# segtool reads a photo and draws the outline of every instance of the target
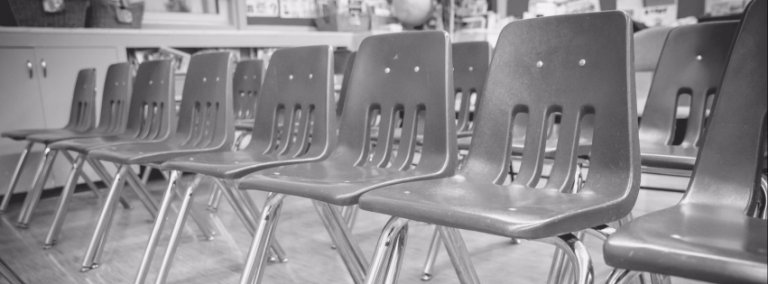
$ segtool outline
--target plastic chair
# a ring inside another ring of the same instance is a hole
[[[237,63],[233,79],[233,87],[235,122],[235,128],[236,132],[240,132],[235,141],[235,146],[238,150],[241,142],[244,137],[243,133],[251,132],[253,128],[257,98],[260,94],[263,64],[261,60],[243,60]]]
[[[74,139],[104,136],[110,136],[122,133],[126,127],[126,118],[130,101],[132,77],[130,63],[124,62],[110,65],[107,70],[104,91],[102,97],[103,105],[100,112],[100,121],[97,127],[85,132],[68,134],[64,133],[39,133],[30,135],[25,138],[29,141],[46,145],[38,173],[33,181],[30,193],[26,195],[25,201],[17,221],[17,226],[24,228],[27,227],[38,202],[57,154],[61,153],[73,165],[75,161],[67,151],[61,151],[50,146],[52,143]],[[92,184],[86,175],[79,175],[86,180],[88,184]],[[96,186],[91,186],[92,192],[97,192]],[[123,201],[124,207],[128,204]]]
[[[92,129],[95,123],[95,111],[93,106],[95,100],[96,70],[92,68],[88,69],[83,69],[78,72],[74,90],[73,98],[70,110],[70,117],[68,123],[62,129],[25,129],[3,132],[0,136],[16,140],[26,140],[29,135],[46,133],[60,135],[75,135],[85,133]],[[6,211],[12,196],[14,192],[24,167],[28,159],[28,155],[36,142],[32,141],[28,141],[26,146],[22,152],[5,194],[0,204],[0,212]],[[42,162],[39,165],[35,176],[33,180],[37,182],[47,156],[55,156],[49,149],[43,152]],[[36,182],[32,182],[33,189]]]
[[[160,211],[150,238],[135,283],[141,283],[145,280],[166,219],[176,181],[182,172],[200,174],[214,178],[237,215],[252,235],[255,231],[255,216],[261,215],[247,193],[238,190],[235,180],[258,170],[284,165],[322,160],[328,156],[336,144],[336,123],[332,72],[333,54],[330,45],[279,49],[272,55],[263,88],[256,105],[251,143],[242,151],[206,153],[176,159],[163,163],[161,168],[172,171],[167,190]],[[191,186],[187,188],[168,245],[155,282],[162,283],[166,281],[187,213],[185,209],[189,206],[196,188]],[[281,262],[286,260],[281,247],[273,240],[272,249]]]
[[[766,220],[749,216],[755,208],[751,199],[755,196],[755,188],[759,181],[765,148],[766,116],[768,86],[765,79],[768,74],[766,64],[766,1],[753,1],[746,11],[725,72],[719,94],[715,102],[702,146],[687,193],[677,205],[639,217],[620,229],[608,239],[604,247],[604,256],[607,264],[619,268],[612,273],[609,283],[618,283],[629,279],[634,273],[626,270],[645,271],[719,283],[766,283],[768,279],[768,228]]]
[[[355,59],[339,130],[339,144],[327,160],[280,167],[248,175],[240,181],[240,189],[254,189],[272,192],[266,201],[247,260],[241,283],[259,282],[262,275],[267,245],[276,226],[283,198],[288,194],[317,200],[316,206],[355,283],[361,283],[367,271],[367,261],[351,235],[339,209],[329,204],[345,206],[356,204],[360,195],[375,188],[407,181],[446,176],[452,174],[456,165],[455,122],[449,40],[445,32],[430,31],[426,32],[410,32],[370,36],[362,42]],[[394,133],[401,123],[399,114],[403,115],[401,137],[396,155],[391,152],[395,145]],[[379,133],[374,148],[371,135],[372,122],[380,120]],[[413,160],[417,147],[416,138],[420,132],[424,133],[418,161]]]
[[[176,131],[173,136],[164,141],[139,142],[99,148],[89,152],[89,158],[112,162],[118,165],[117,173],[114,177],[107,197],[99,215],[98,220],[82,263],[81,271],[85,271],[98,267],[100,259],[115,208],[115,202],[122,191],[124,182],[129,182],[132,187],[143,187],[135,172],[131,169],[131,165],[155,165],[177,157],[207,152],[230,150],[234,137],[234,131],[232,93],[232,71],[234,71],[234,58],[230,52],[205,52],[192,56],[186,76]],[[206,238],[211,239],[213,235],[205,221],[204,216],[193,211],[192,215]],[[156,208],[154,202],[146,196],[152,207]],[[146,192],[145,188],[136,192]]]
[[[634,59],[636,95],[638,100],[638,116],[642,117],[643,112],[652,83],[652,80],[656,70],[661,54],[663,48],[669,33],[674,27],[655,27],[639,31],[634,34]]]
[[[475,106],[480,104],[478,101],[482,95],[491,55],[491,49],[488,41],[478,41],[476,42],[462,42],[452,44],[454,85],[458,103],[456,111],[457,115],[457,133],[458,137],[463,137],[470,136],[473,128],[473,118],[475,111]]]
[[[74,152],[76,156],[60,198],[53,221],[46,236],[44,247],[49,248],[55,244],[68,210],[68,205],[79,175],[81,175],[83,165],[87,162],[107,185],[112,183],[112,177],[101,162],[92,158],[88,155],[89,151],[104,147],[132,143],[140,141],[163,141],[169,138],[174,129],[176,122],[175,111],[168,106],[174,106],[173,62],[169,60],[145,61],[139,65],[133,84],[130,106],[127,112],[127,118],[119,118],[127,121],[124,131],[118,135],[68,140],[53,143],[49,147],[54,150]],[[148,192],[136,192],[145,207],[152,213],[152,207],[147,200]],[[144,187],[131,187],[137,191]]]
[[[478,109],[472,145],[466,163],[454,177],[404,183],[370,191],[360,198],[360,209],[392,215],[380,238],[366,283],[374,283],[383,275],[386,281],[396,281],[405,246],[408,219],[439,225],[449,255],[462,283],[475,283],[479,281],[457,228],[523,239],[546,240],[563,249],[574,264],[573,271],[579,283],[592,283],[592,267],[588,252],[574,232],[597,227],[622,218],[631,211],[639,190],[639,154],[635,100],[632,84],[631,27],[629,18],[621,11],[547,17],[520,21],[509,24],[502,30],[492,61],[483,99]],[[593,116],[594,134],[589,178],[579,192],[572,192],[580,134],[587,116]],[[553,169],[547,181],[542,180],[541,172],[548,120],[556,112],[563,114]],[[512,153],[510,147],[513,134],[519,131],[527,131],[520,173],[516,179],[506,184],[508,167]],[[516,127],[518,119],[524,119],[525,130]]]
[[[125,126],[125,114],[127,110],[127,103],[130,99],[131,78],[130,65],[126,63],[117,63],[109,66],[106,76],[103,100],[105,105],[101,112],[100,123],[98,127],[79,132],[57,131],[32,134],[24,138],[31,143],[39,143],[45,146],[40,164],[32,182],[32,186],[26,197],[17,220],[17,226],[23,228],[27,227],[44,187],[56,157],[60,151],[49,147],[52,143],[63,140],[110,135],[114,135],[124,130]],[[80,84],[76,82],[76,88],[82,88],[83,92],[94,92],[90,95],[77,96],[78,106],[71,112],[92,112],[94,102],[95,82],[89,80]],[[70,113],[70,121],[77,121],[79,117],[86,117],[86,120],[93,120],[92,116],[85,114]],[[86,175],[81,176],[90,186],[93,191],[97,193],[97,189]],[[75,163],[72,157],[67,151],[60,152],[70,163]]]
[[[260,60],[251,59],[249,60],[243,60],[237,63],[233,77],[233,96],[235,119],[235,141],[233,147],[234,151],[242,149],[245,138],[249,136],[253,129],[256,102],[261,89],[263,62]],[[222,192],[217,188],[211,192],[208,203],[208,210],[212,212],[216,211],[220,202]]]
[[[714,98],[721,79],[731,46],[738,27],[738,21],[707,23],[679,27],[670,31],[661,55],[647,101],[639,131],[640,135],[643,171],[667,175],[689,176],[695,162],[708,114],[707,106]],[[683,139],[675,139],[675,132],[682,133],[677,127],[677,118],[685,116],[686,108],[679,103],[687,98],[690,103],[686,120]]]

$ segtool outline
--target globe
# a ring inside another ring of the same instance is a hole
[[[396,18],[404,25],[413,27],[422,25],[428,21],[432,15],[434,7],[433,6],[432,0],[392,0],[392,15]]]

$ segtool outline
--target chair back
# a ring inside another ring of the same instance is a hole
[[[333,85],[333,55],[331,46],[323,45],[280,49],[272,55],[262,88],[262,93],[256,107],[256,117],[251,141],[247,149],[267,155],[275,155],[293,159],[305,155],[315,157],[329,154],[335,145],[336,118]]]
[[[471,118],[474,114],[475,108],[482,96],[484,86],[489,65],[491,52],[489,43],[486,41],[478,41],[474,42],[462,42],[452,44],[454,82],[456,101],[457,105],[456,109],[457,115],[457,130],[459,133],[464,132],[471,132],[472,123]]]
[[[634,33],[634,52],[635,82],[636,94],[638,101],[638,113],[641,117],[642,115],[652,82],[653,77],[665,42],[669,32],[674,27],[654,27]]]
[[[174,95],[174,86],[173,75],[174,69],[172,60],[153,60],[140,63],[133,82],[133,94],[131,99],[126,130],[126,136],[140,140],[163,140],[170,138],[170,134],[174,132],[176,124],[176,117]]]
[[[767,117],[768,106],[767,101],[768,88],[766,81],[768,74],[766,65],[768,45],[766,43],[766,1],[752,1],[747,8],[730,56],[719,93],[713,107],[709,124],[704,135],[704,142],[695,165],[692,180],[683,202],[709,203],[719,206],[733,206],[746,210],[755,188],[759,183],[761,164],[765,157]]]
[[[120,134],[124,132],[127,124],[128,110],[130,106],[132,84],[131,63],[125,62],[113,64],[109,66],[106,75],[103,92],[98,130],[105,133]]]
[[[234,111],[236,120],[241,120],[254,119],[255,116],[254,112],[257,101],[257,97],[260,93],[263,64],[261,60],[243,60],[237,63],[233,79]]]
[[[368,166],[406,170],[411,169],[452,174],[456,163],[456,137],[452,74],[450,70],[451,62],[450,42],[446,33],[438,31],[426,31],[368,36],[360,45],[353,65],[339,131],[339,147],[333,156],[344,162],[357,166]],[[414,158],[417,147],[421,147],[419,160],[416,166]],[[423,132],[423,144],[416,143],[418,134]],[[371,130],[378,126],[378,134],[374,138]],[[394,139],[398,130],[401,134],[399,139]]]
[[[628,201],[626,208],[631,208],[638,191],[639,181],[639,153],[637,133],[636,102],[632,85],[632,37],[630,20],[623,12],[611,11],[581,15],[565,15],[519,21],[505,27],[500,35],[492,60],[483,98],[478,109],[472,143],[462,174],[475,182],[504,184],[507,179],[511,155],[512,137],[524,132],[525,139],[520,170],[512,186],[553,189],[562,192],[571,192],[576,171],[581,132],[589,122],[593,126],[589,176],[582,190],[596,192],[604,196],[622,198]],[[547,182],[541,182],[549,121],[559,114],[561,118],[553,167]]]
[[[344,66],[343,77],[341,84],[341,89],[339,93],[339,97],[336,106],[336,113],[337,119],[341,119],[340,118],[343,112],[343,107],[346,100],[349,82],[351,79],[352,67],[354,63],[356,52],[350,52],[346,57],[346,61]]]
[[[643,147],[657,145],[671,145],[683,148],[698,148],[707,115],[707,104],[711,105],[720,83],[731,46],[738,27],[738,21],[706,23],[679,27],[670,31],[661,55],[647,100],[639,130]],[[685,124],[684,138],[675,139],[677,128],[678,111],[685,111],[680,102],[688,102],[688,117]]]
[[[229,51],[216,51],[199,53],[192,56],[189,64],[182,94],[182,100],[179,110],[177,130],[175,134],[174,143],[188,149],[219,149],[230,148],[234,139],[234,120],[232,96],[232,80],[234,68],[234,57]]]
[[[64,128],[67,129],[77,131],[87,131],[93,128],[96,124],[95,117],[96,72],[94,68],[87,68],[79,70],[76,80],[72,103],[71,103],[69,119]]]

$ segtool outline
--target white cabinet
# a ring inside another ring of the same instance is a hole
[[[83,68],[97,68],[97,110],[99,109],[101,92],[107,67],[121,58],[116,47],[87,47],[79,48],[57,47],[0,47],[0,132],[16,129],[33,128],[59,128],[64,126],[68,119],[77,71]],[[20,153],[25,143],[13,141],[9,139],[0,139],[0,189],[4,189],[12,174]],[[27,190],[39,160],[40,145],[38,146],[26,166],[23,177],[20,181],[16,192],[22,192]],[[58,158],[46,187],[62,186],[69,168],[64,159]]]
[[[46,128],[35,65],[36,61],[33,48],[0,48],[0,132],[14,129],[27,128]],[[0,189],[4,192],[12,174],[20,153],[24,147],[24,143],[17,142],[10,139],[0,139]],[[26,188],[30,182],[40,153],[30,154],[30,160],[20,181],[19,189]]]

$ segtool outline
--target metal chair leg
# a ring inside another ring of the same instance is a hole
[[[216,233],[212,228],[211,223],[207,221],[207,217],[201,212],[196,210],[193,204],[189,206],[191,206],[189,210],[190,216],[197,226],[201,232],[205,240],[213,240]],[[201,175],[196,175],[194,180],[188,187],[199,187],[200,181],[203,176]],[[183,195],[179,189],[178,191],[178,187],[174,187],[173,190],[174,192],[180,200],[184,200]]]
[[[369,266],[367,259],[363,253],[356,239],[354,239],[343,217],[337,207],[331,205],[326,203],[321,203],[321,207],[326,218],[328,218],[334,233],[337,234],[337,245],[338,251],[341,255],[355,283],[362,283],[367,275]]]
[[[351,206],[347,206],[345,214],[343,215],[346,222],[347,227],[351,230],[353,229],[357,218],[359,206],[357,205],[349,205]]]
[[[665,275],[657,274],[651,274],[650,277],[651,281],[649,281],[653,284],[671,284],[671,280],[669,276]]]
[[[550,267],[550,269],[546,283],[551,284],[557,284],[560,279],[563,272],[564,260],[563,261],[564,256],[562,251],[558,248],[555,248],[554,254],[552,260]]]
[[[141,178],[142,184],[147,184],[148,181],[151,173],[152,168],[148,166],[144,166],[144,170],[141,175]]]
[[[618,284],[627,283],[631,280],[639,275],[639,273],[635,271],[620,269],[613,269],[610,274],[606,282],[606,283],[611,284]]]
[[[443,241],[449,257],[456,271],[461,283],[479,283],[479,279],[473,266],[465,244],[458,230],[457,229],[443,226],[437,226],[440,233],[440,237]]]
[[[60,230],[66,216],[70,199],[74,191],[76,185],[76,181],[85,161],[84,155],[79,155],[74,162],[66,183],[60,196],[59,201],[53,221],[45,238],[43,248],[47,249],[55,245],[56,241],[58,238]]]
[[[575,283],[582,284],[594,283],[594,273],[592,263],[588,251],[582,242],[575,235],[568,233],[554,238],[550,238],[554,244],[556,246],[565,253],[565,256],[571,260],[572,273],[575,277]]]
[[[99,161],[91,159],[86,159],[91,167],[97,174],[106,184],[111,185],[113,180],[112,177],[102,163]],[[122,197],[119,197],[119,201],[121,205],[124,209],[132,209],[130,203]]]
[[[285,195],[271,193],[267,198],[264,208],[260,217],[252,243],[248,255],[243,273],[240,280],[241,284],[259,283],[263,275],[263,270],[267,254],[269,241],[271,237],[270,235],[274,230]]]
[[[217,212],[220,202],[223,189],[219,187],[218,187],[213,190],[212,190],[209,197],[207,205],[207,210],[211,212]]]
[[[156,218],[158,213],[158,208],[154,201],[153,201],[149,192],[146,188],[144,184],[142,184],[140,179],[130,167],[129,165],[125,165],[126,170],[125,179],[136,194],[141,202],[150,214],[152,218]]]
[[[383,282],[386,284],[394,284],[398,282],[399,277],[399,273],[402,265],[402,261],[404,257],[405,249],[407,241],[407,225],[401,232],[395,240],[393,245],[390,251],[389,263],[387,265],[387,272]]]
[[[186,191],[183,197],[181,207],[179,210],[170,238],[169,244],[167,246],[155,283],[160,284],[165,283],[178,245],[179,238],[188,214],[190,210],[194,192],[197,188],[197,186],[189,186]]]
[[[759,217],[763,219],[763,220],[768,219],[768,176],[764,173],[761,177],[760,184],[762,192],[763,204],[762,203],[761,213]]]
[[[1,259],[0,260],[0,276],[5,279],[11,284],[22,284],[24,283],[18,275]]]
[[[261,212],[255,204],[248,193],[245,191],[239,190],[235,182],[231,182],[228,190],[232,191],[234,196],[239,197],[241,207],[248,211],[250,216],[260,216]],[[283,263],[288,261],[285,251],[277,240],[272,240],[274,241],[270,241],[270,255],[268,259],[269,263],[279,262]],[[252,219],[255,228],[256,219]]]
[[[87,175],[83,174],[80,177],[83,181],[88,186],[91,191],[95,196],[95,197],[100,198],[100,194],[98,190],[98,188],[95,184]],[[60,152],[65,159],[72,165],[76,162],[74,157],[73,159],[72,155],[67,151],[60,151]]]
[[[19,180],[23,169],[29,157],[29,153],[34,145],[34,142],[28,142],[25,148],[21,153],[19,160],[11,178],[10,182],[3,197],[2,201],[0,201],[0,214],[6,211]]]
[[[439,231],[436,224],[433,233],[426,259],[423,267],[421,279],[423,281],[427,281],[431,280],[432,276],[432,270],[438,254],[442,244],[442,240],[439,236]]]
[[[238,217],[252,236],[255,234],[256,224],[255,216],[260,216],[261,212],[257,208],[249,209],[246,208],[247,206],[238,193],[242,193],[232,187],[236,186],[234,182],[215,179],[216,184],[218,184],[222,193],[229,203]],[[277,241],[276,239],[270,246],[272,255],[269,256],[270,262],[275,262],[279,260],[286,263],[287,259],[284,252]]]
[[[45,183],[48,178],[49,174],[58,152],[57,150],[53,150],[46,146],[42,156],[41,162],[32,184],[33,185],[26,197],[20,214],[17,220],[17,227],[22,228],[27,228],[32,214],[38,203],[44,187]]]
[[[388,265],[393,263],[393,258],[399,259],[400,257],[394,255],[394,247],[398,244],[396,240],[407,237],[408,220],[392,216],[383,229],[381,234],[378,240],[376,249],[373,256],[369,272],[366,277],[365,284],[376,284],[381,276],[394,275],[387,270],[399,270],[399,265]],[[401,245],[404,246],[406,242],[402,242]],[[400,250],[402,252],[404,248]]]
[[[162,234],[162,232],[174,195],[172,187],[176,187],[179,177],[181,173],[177,171],[172,171],[169,180],[158,214],[158,216],[155,220],[141,263],[135,279],[134,283],[139,284],[144,282],[148,273],[154,252],[157,247],[158,242]]]
[[[127,166],[120,166],[117,173],[114,178],[113,182],[101,212],[84,257],[81,266],[81,272],[85,272],[98,267],[98,263],[96,261],[98,250],[103,249],[103,241],[107,231],[109,230],[109,222],[115,209],[115,204],[124,186],[124,180],[127,170],[126,171]]]

